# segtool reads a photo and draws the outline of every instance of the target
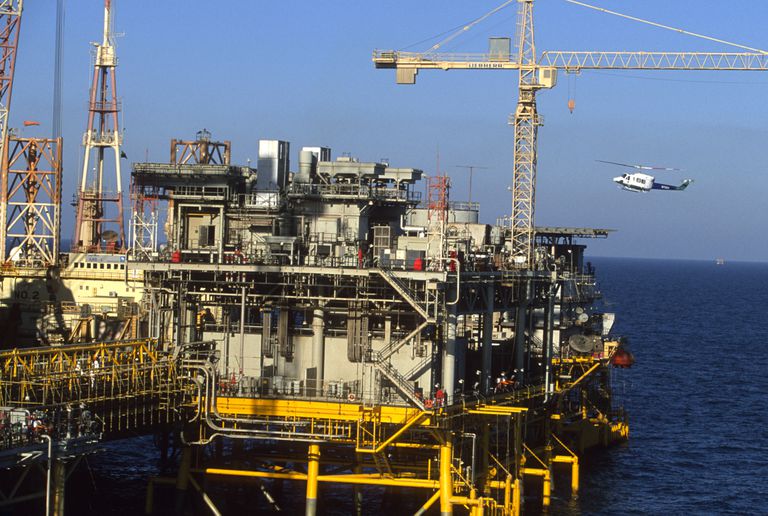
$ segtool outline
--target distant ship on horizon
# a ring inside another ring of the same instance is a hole
[[[723,258],[716,258],[715,263],[717,265],[725,265],[725,259]]]

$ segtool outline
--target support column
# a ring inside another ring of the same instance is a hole
[[[358,485],[354,485],[354,500],[355,512],[356,516],[362,516],[363,512],[363,495],[361,487]],[[353,470],[356,475],[361,475],[363,471],[361,460],[362,457],[356,456],[356,461]]]
[[[454,306],[449,306],[446,318],[446,333],[442,361],[442,379],[441,386],[447,397],[446,404],[452,403],[455,386],[456,351],[457,319],[456,310]]]
[[[316,444],[309,445],[307,475],[306,516],[315,516],[317,512],[318,477],[319,473],[320,447]]]
[[[516,308],[515,321],[515,347],[514,366],[515,380],[518,385],[522,385],[526,383],[525,370],[525,354],[526,344],[525,333],[527,326],[527,315],[528,301],[530,297],[530,282],[526,279],[524,285],[520,287],[521,295]]]
[[[66,467],[66,463],[61,460],[54,460],[53,464],[52,491],[52,501],[51,514],[54,516],[64,516],[65,500]]]
[[[176,321],[177,321],[176,330],[176,349],[179,350],[183,347],[184,341],[184,333],[187,315],[187,303],[182,280],[179,280],[176,295],[177,302],[176,304],[178,311]]]
[[[552,378],[553,339],[554,299],[557,291],[556,286],[554,274],[550,286],[547,296],[547,302],[544,317],[543,339],[544,365],[545,401],[549,399],[551,390]]]
[[[312,364],[316,369],[316,380],[314,394],[316,396],[322,396],[323,391],[324,371],[325,346],[324,335],[324,312],[320,307],[313,310],[312,328],[313,332],[312,360]]]
[[[522,415],[517,413],[514,417],[514,470],[513,510],[511,515],[518,516],[522,513],[523,493],[522,495],[523,485],[522,478],[523,456]]]
[[[185,504],[186,492],[188,488],[190,471],[192,459],[192,450],[190,446],[185,446],[182,451],[176,483],[175,514],[183,514]]]
[[[579,462],[578,457],[573,457],[571,469],[571,482],[572,498],[578,498],[579,484],[580,479],[579,476],[580,475],[579,468]]]
[[[453,512],[452,505],[450,500],[453,495],[452,474],[451,470],[452,456],[452,444],[450,440],[450,436],[448,434],[446,443],[440,446],[440,467],[439,471],[440,479],[440,510],[441,516],[452,516]]]
[[[551,503],[551,474],[548,470],[544,472],[543,480],[542,495],[542,505],[544,510],[548,509]]]
[[[486,311],[483,315],[482,344],[482,368],[483,378],[482,391],[485,396],[491,394],[492,365],[492,346],[493,328],[494,306],[494,298],[495,288],[493,283],[489,283],[485,290]]]

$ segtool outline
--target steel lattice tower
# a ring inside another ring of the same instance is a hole
[[[517,46],[520,71],[519,76],[519,98],[513,123],[514,127],[514,149],[513,198],[511,219],[513,246],[513,259],[518,263],[533,266],[532,257],[534,229],[535,195],[537,156],[536,148],[538,127],[541,123],[536,106],[536,91],[542,87],[538,83],[533,21],[533,0],[522,0],[520,7],[517,32],[518,36]]]
[[[23,0],[0,0],[0,161],[2,169],[0,173],[0,192],[4,193],[8,191],[8,151],[7,147],[8,129],[8,119],[21,20]],[[7,225],[8,210],[7,197],[3,194],[0,203],[0,257],[3,261],[7,259],[6,239],[8,234]]]
[[[428,246],[427,257],[429,261],[429,267],[433,270],[443,270],[445,255],[445,234],[447,218],[450,181],[447,175],[429,176],[427,180],[428,196],[427,202],[428,214],[427,212],[428,224],[427,232],[428,240]]]
[[[103,42],[96,44],[94,70],[90,93],[88,123],[83,142],[85,148],[80,188],[77,197],[77,217],[73,250],[78,251],[122,251],[125,245],[120,164],[122,139],[118,117],[121,107],[117,98],[115,70],[117,63],[112,26],[111,0],[105,0]],[[109,149],[114,154],[115,192],[105,191],[105,155]],[[91,170],[91,156],[95,155],[94,166]],[[108,226],[115,227],[111,231]]]

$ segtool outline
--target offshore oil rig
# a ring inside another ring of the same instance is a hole
[[[612,335],[613,315],[600,309],[594,268],[585,259],[583,240],[608,237],[609,229],[534,226],[537,129],[536,92],[556,85],[557,72],[596,68],[672,70],[766,70],[764,54],[534,52],[532,0],[519,0],[519,38],[515,55],[508,39],[494,38],[489,54],[453,55],[375,51],[376,67],[395,69],[399,83],[413,84],[419,69],[518,69],[520,97],[514,117],[515,153],[512,214],[491,225],[479,222],[479,203],[451,201],[448,176],[343,155],[335,157],[327,146],[306,146],[293,155],[288,141],[260,140],[256,167],[231,164],[231,144],[201,130],[193,140],[171,140],[168,162],[132,164],[129,232],[123,229],[122,155],[110,0],[105,1],[104,38],[96,47],[83,168],[76,200],[75,238],[70,253],[61,250],[61,139],[20,138],[6,129],[22,1],[0,0],[0,127],[2,134],[1,234],[3,350],[0,359],[0,507],[46,499],[47,513],[63,514],[67,473],[105,441],[140,434],[157,434],[164,454],[171,433],[184,444],[175,478],[149,479],[146,509],[151,514],[162,485],[175,485],[177,512],[184,512],[190,485],[213,515],[221,513],[204,484],[223,477],[259,480],[268,500],[271,482],[296,481],[306,485],[306,515],[317,514],[319,492],[334,486],[380,486],[421,497],[419,512],[520,515],[524,506],[549,507],[554,474],[569,478],[573,495],[579,491],[579,458],[585,450],[629,438],[627,414],[611,390],[614,370],[633,364],[622,338]],[[226,442],[249,442],[249,468],[235,468],[193,452]],[[356,490],[355,509],[362,513],[365,502]]]

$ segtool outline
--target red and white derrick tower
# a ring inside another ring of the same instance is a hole
[[[88,126],[83,138],[84,156],[80,187],[77,196],[77,215],[73,251],[88,252],[119,252],[125,249],[120,159],[122,139],[118,117],[121,106],[117,98],[115,70],[117,63],[112,25],[111,0],[105,0],[103,40],[101,44],[95,44],[94,72],[90,92]],[[109,164],[113,164],[115,175],[114,191],[108,191],[104,186]],[[106,159],[111,153],[112,161]]]

